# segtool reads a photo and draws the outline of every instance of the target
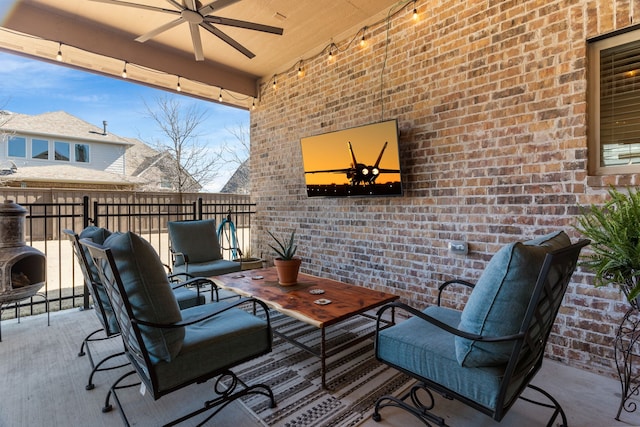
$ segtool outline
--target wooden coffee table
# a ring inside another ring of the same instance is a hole
[[[320,346],[319,351],[301,343],[275,330],[274,334],[319,358],[321,362],[321,379],[323,388],[326,388],[326,358],[336,354],[373,335],[373,333],[364,334],[346,344],[327,350],[325,339],[325,328],[358,315],[375,318],[365,312],[400,298],[391,294],[333,280],[300,273],[297,284],[290,286],[279,286],[275,268],[270,268],[249,270],[212,277],[215,283],[225,289],[231,290],[241,295],[255,298],[262,301],[274,310],[318,328],[320,332]],[[388,325],[394,324],[393,309],[391,317],[384,322]],[[327,304],[318,304],[319,300],[330,300]],[[319,289],[324,290],[323,294],[315,294]]]

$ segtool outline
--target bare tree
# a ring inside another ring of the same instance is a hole
[[[226,127],[225,129],[230,135],[234,137],[235,141],[231,143],[226,141],[222,148],[222,155],[225,161],[231,163],[235,164],[238,166],[242,165],[250,156],[250,136],[248,128],[241,123],[237,123],[234,127]]]
[[[4,109],[5,105],[9,102],[6,99],[0,107],[0,143],[7,144],[11,137],[15,135],[15,131],[10,131],[6,129],[6,125],[11,121],[14,116],[11,112]],[[7,173],[14,173],[17,169],[16,164],[11,160],[7,160],[0,163],[0,175],[3,175]],[[0,185],[6,185],[6,180],[0,178]]]
[[[235,164],[236,170],[227,184],[222,191],[234,192],[241,193],[249,191],[250,181],[250,134],[248,128],[241,123],[237,123],[234,127],[227,127],[226,130],[230,135],[234,137],[235,141],[230,143],[226,140],[221,150],[222,158],[229,164]]]
[[[173,186],[179,193],[197,191],[217,177],[223,160],[220,150],[214,150],[201,141],[204,134],[200,132],[200,127],[208,117],[206,112],[194,105],[184,106],[175,98],[163,97],[157,97],[154,109],[145,102],[148,116],[155,121],[166,140],[151,142],[153,146],[161,152],[166,154],[170,160],[164,163],[168,168],[168,174],[173,180]]]

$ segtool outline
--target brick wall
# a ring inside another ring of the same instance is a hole
[[[437,284],[452,277],[477,278],[493,253],[506,243],[563,228],[575,239],[579,238],[573,227],[579,204],[600,203],[609,183],[635,184],[636,176],[588,177],[586,167],[586,73],[586,39],[627,26],[640,18],[640,5],[607,1],[417,1],[420,18],[416,23],[411,18],[412,4],[379,23],[366,22],[366,48],[361,48],[350,39],[334,40],[339,50],[330,64],[326,53],[304,60],[305,76],[299,78],[296,65],[276,76],[277,89],[272,88],[273,78],[265,78],[257,108],[251,115],[253,197],[257,205],[258,244],[265,255],[269,253],[264,230],[298,230],[304,271],[392,292],[420,307],[433,303]],[[393,118],[399,119],[403,196],[390,198],[307,199],[299,138]],[[573,365],[613,375],[612,336],[627,307],[616,289],[594,289],[589,274],[576,272],[548,348],[549,356]],[[467,256],[452,256],[447,249],[448,241],[466,240],[471,250]]]

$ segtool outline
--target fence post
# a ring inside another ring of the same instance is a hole
[[[202,197],[198,197],[197,202],[198,207],[197,218],[195,218],[193,219],[202,220],[203,216],[203,201]]]
[[[89,226],[91,219],[89,216],[89,196],[83,196],[83,229]],[[86,310],[90,308],[89,297],[89,290],[88,285],[84,279],[83,281],[84,284],[83,289],[83,309]]]

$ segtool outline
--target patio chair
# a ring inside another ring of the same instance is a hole
[[[566,415],[558,401],[540,387],[530,384],[543,362],[546,343],[581,251],[590,241],[584,240],[572,245],[564,231],[523,243],[519,242],[507,245],[494,255],[475,286],[465,280],[450,280],[439,287],[438,305],[420,311],[398,301],[379,309],[378,316],[391,309],[406,311],[413,317],[385,330],[379,319],[376,334],[376,355],[379,360],[417,379],[417,383],[402,397],[386,396],[377,399],[373,416],[374,421],[381,421],[380,409],[389,406],[399,407],[413,414],[427,425],[446,426],[444,419],[431,412],[435,403],[431,390],[449,399],[455,399],[500,421],[518,398],[552,409],[548,427],[560,416],[563,427],[567,425]],[[441,306],[443,291],[455,284],[474,287],[462,312]],[[521,395],[527,388],[545,396],[548,402]]]
[[[121,390],[142,384],[141,390],[149,390],[154,400],[184,387],[218,377],[214,385],[216,396],[205,402],[201,408],[179,417],[165,425],[174,425],[206,411],[212,411],[202,423],[207,421],[235,399],[251,394],[267,396],[273,408],[276,401],[270,388],[262,384],[248,386],[230,371],[234,366],[270,352],[272,347],[272,333],[268,309],[262,302],[249,298],[222,303],[217,302],[180,311],[158,256],[148,242],[132,232],[111,235],[102,246],[85,239],[79,241],[88,248],[110,301],[124,342],[125,353],[134,369],[118,378],[111,387],[105,401],[104,412],[111,410],[110,398],[113,397],[125,424],[130,425],[117,392]],[[260,310],[261,318],[236,307],[250,301]],[[127,383],[127,378],[136,374],[141,382],[134,384]]]
[[[215,220],[194,220],[190,221],[168,221],[168,232],[171,244],[170,250],[172,255],[172,268],[173,274],[183,274],[189,277],[199,276],[204,277],[209,277],[241,271],[241,263],[223,259],[217,232]],[[211,298],[219,301],[230,298],[238,297],[240,296],[230,291],[220,289],[216,286],[211,286]]]
[[[98,372],[117,369],[125,366],[129,363],[111,365],[104,367],[105,363],[114,358],[124,355],[124,352],[114,353],[104,358],[96,364],[89,345],[90,342],[101,341],[119,336],[120,332],[110,303],[93,262],[88,258],[88,254],[79,243],[79,239],[88,239],[101,245],[111,233],[109,230],[94,226],[90,226],[81,231],[80,235],[69,229],[64,229],[63,232],[71,242],[88,290],[92,298],[96,315],[102,326],[89,334],[83,339],[78,356],[88,355],[92,370],[89,375],[86,390],[92,390],[95,386],[93,382],[94,375]],[[188,285],[202,283],[212,283],[209,279],[197,278],[190,281],[184,282],[174,285],[174,293],[181,309],[188,308],[205,303],[205,297],[192,290],[184,288]]]

